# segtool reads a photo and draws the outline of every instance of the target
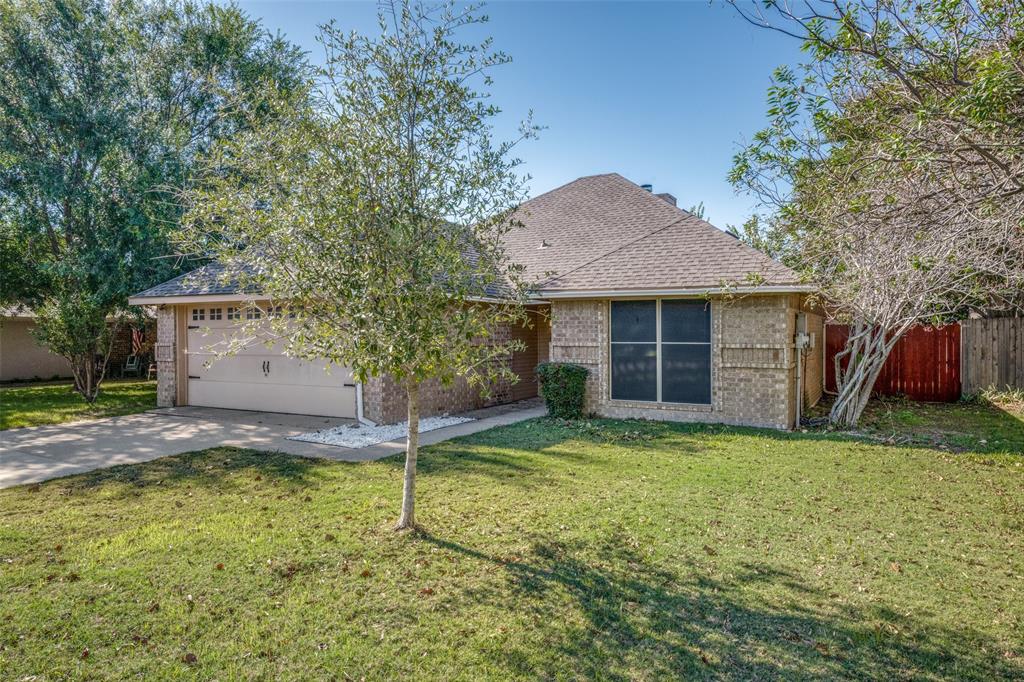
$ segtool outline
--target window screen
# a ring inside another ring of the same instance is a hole
[[[681,300],[664,300],[661,305],[662,325],[662,332],[661,341],[666,342],[699,342],[706,343],[710,342],[710,304],[705,301]]]
[[[710,303],[700,300],[666,300],[661,303],[661,402],[707,404],[711,403],[711,355],[710,348],[711,330]]]
[[[612,343],[621,342],[656,342],[656,301],[616,301],[612,303],[611,328],[611,339]]]
[[[657,301],[646,301],[616,301],[611,303],[611,398],[623,400],[657,401]]]
[[[702,300],[663,300],[659,301],[614,301],[611,305],[611,395],[612,399],[676,403],[711,404],[711,318],[710,303]]]
[[[705,404],[710,404],[711,359],[710,344],[704,343],[682,344],[666,344],[662,344],[662,402]]]
[[[612,398],[622,400],[657,401],[657,346],[653,343],[613,343],[611,351],[612,379]]]

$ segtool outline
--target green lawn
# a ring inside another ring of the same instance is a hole
[[[951,444],[895,445],[824,434],[793,434],[733,428],[606,421],[567,425],[548,420],[529,421],[428,448],[422,454],[419,488],[420,535],[394,533],[401,485],[401,457],[365,464],[341,464],[224,448],[0,491],[0,670],[4,679],[122,678],[187,679],[605,679],[726,678],[1021,679],[1024,668],[1024,420],[1005,411],[972,406],[948,409],[975,434]]]
[[[154,408],[156,404],[156,382],[144,380],[107,380],[102,384],[99,399],[91,407],[75,392],[71,383],[53,383],[20,385],[0,388],[0,430],[129,414]]]

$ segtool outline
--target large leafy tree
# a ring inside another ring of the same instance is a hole
[[[279,106],[290,114],[217,146],[205,183],[191,194],[183,239],[198,256],[219,260],[226,274],[270,300],[269,318],[248,324],[229,345],[278,338],[289,356],[324,359],[352,369],[358,381],[389,374],[404,385],[408,406],[408,441],[400,529],[415,526],[415,476],[418,445],[420,385],[428,378],[448,383],[461,375],[482,388],[500,376],[513,378],[504,359],[518,346],[492,336],[498,325],[525,323],[519,269],[506,260],[501,237],[513,225],[512,211],[526,195],[511,142],[492,143],[491,121],[498,111],[486,97],[487,71],[508,59],[489,45],[461,43],[459,34],[484,20],[473,7],[457,10],[451,4],[435,8],[409,1],[386,6],[380,16],[380,35],[372,37],[345,33],[333,24],[321,27],[327,60],[311,86],[319,96],[311,107]],[[520,140],[536,131],[526,122]]]
[[[235,108],[246,94],[273,80],[282,92],[299,92],[303,76],[303,57],[297,49],[268,34],[236,8],[168,0],[161,2],[82,0],[8,0],[0,6],[0,190],[0,295],[5,303],[19,302],[36,310],[38,338],[71,362],[77,390],[90,402],[96,399],[108,356],[112,328],[127,311],[127,296],[173,273],[167,236],[182,213],[172,190],[186,185],[198,158],[215,140],[235,134],[260,112]]]
[[[731,180],[759,198],[765,213],[748,224],[747,239],[774,251],[819,287],[830,311],[853,326],[848,343],[830,370],[836,372],[839,394],[831,409],[832,422],[849,425],[858,421],[884,363],[898,339],[914,324],[952,319],[970,312],[1020,308],[1024,289],[1024,9],[1013,0],[877,0],[802,2],[769,1],[760,6],[736,5],[750,22],[800,38],[810,59],[800,67],[779,69],[769,93],[769,124],[736,156]]]

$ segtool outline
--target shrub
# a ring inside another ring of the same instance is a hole
[[[965,403],[985,405],[1017,411],[1024,411],[1024,388],[1016,388],[1006,385],[1005,390],[1001,390],[994,386],[990,386],[975,393],[963,396],[960,400]]]
[[[551,416],[566,419],[578,419],[583,416],[584,400],[586,381],[589,371],[584,367],[575,364],[554,362],[538,364],[537,370],[541,393]]]

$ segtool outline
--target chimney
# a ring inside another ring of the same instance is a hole
[[[677,200],[675,196],[669,193],[659,193],[654,195],[674,206],[677,206]]]

